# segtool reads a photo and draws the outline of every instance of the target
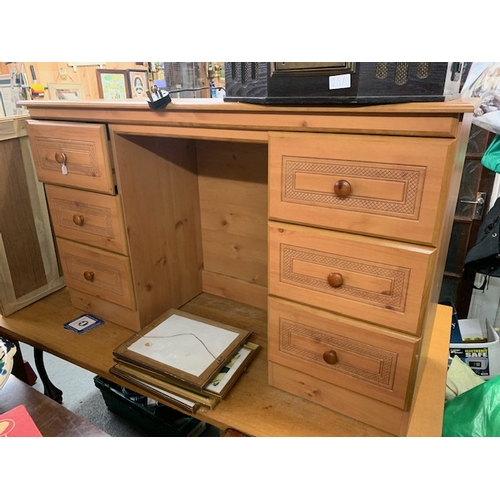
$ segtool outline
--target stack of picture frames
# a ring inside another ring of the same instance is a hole
[[[146,94],[149,85],[148,78],[148,71],[139,69],[120,70],[110,69],[97,69],[97,80],[99,95],[101,99],[109,100],[130,98],[135,99],[147,99]]]
[[[116,363],[109,371],[113,374],[142,388],[156,397],[158,401],[165,402],[182,410],[194,414],[202,406],[212,409],[223,399],[248,366],[261,347],[248,341],[251,332],[212,321],[177,310],[173,309],[114,350],[114,359]]]

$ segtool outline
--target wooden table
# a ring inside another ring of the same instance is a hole
[[[4,386],[0,391],[0,415],[20,405],[24,405],[43,436],[48,437],[110,437],[106,433],[72,412],[15,377],[11,375]]]
[[[202,293],[180,309],[184,311],[253,331],[250,340],[260,345],[261,349],[246,371],[225,398],[212,410],[206,409],[198,410],[196,417],[223,430],[233,428],[250,435],[259,436],[389,436],[385,432],[275,388],[267,385],[267,319],[265,311],[209,294]],[[112,350],[131,337],[135,332],[109,322],[82,335],[63,329],[63,324],[81,316],[84,312],[71,306],[68,290],[62,289],[7,317],[0,317],[0,335],[28,344],[66,360],[118,384],[153,397],[145,391],[112,375],[109,370],[114,364]],[[431,346],[422,376],[417,385],[417,395],[410,422],[408,436],[441,436],[451,318],[451,307],[438,306]]]

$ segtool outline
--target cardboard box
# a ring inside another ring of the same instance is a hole
[[[450,339],[450,357],[457,356],[473,370],[477,374],[487,380],[494,377],[500,373],[500,340],[498,335],[487,319],[466,319],[462,320],[452,320],[452,329]],[[460,334],[461,340],[457,335],[457,328]]]

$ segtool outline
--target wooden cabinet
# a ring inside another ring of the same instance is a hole
[[[268,380],[271,385],[395,435],[405,435],[431,334],[473,107],[469,102],[421,103],[360,107],[273,107],[202,100],[174,102],[164,110],[152,111],[143,103],[70,103],[58,102],[30,103],[30,135],[40,179],[45,182],[53,224],[73,305],[138,331],[169,308],[186,305],[203,291],[268,310]]]

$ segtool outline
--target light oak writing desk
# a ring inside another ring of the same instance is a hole
[[[71,305],[137,332],[171,308],[201,309],[201,316],[223,315],[226,310],[231,324],[244,328],[247,318],[260,318],[258,324],[248,326],[264,349],[233,395],[202,418],[255,435],[407,434],[435,332],[435,316],[471,120],[472,103],[460,101],[367,106],[298,107],[249,105],[208,99],[176,100],[164,110],[151,111],[144,102],[77,101],[73,102],[29,101],[28,133],[38,178],[44,185]],[[105,356],[106,365],[96,364],[104,377],[112,362],[110,345],[88,345],[95,332],[84,339],[88,352],[66,351],[76,363],[96,368],[93,357]],[[195,303],[207,296],[234,300],[230,307],[211,299],[213,307]],[[44,346],[53,352],[65,352],[67,339],[58,332],[59,346]],[[250,400],[263,393],[265,399],[252,414]],[[440,362],[444,369],[448,358],[444,350]],[[258,383],[251,385],[252,373],[258,374]],[[242,404],[240,417],[236,417],[238,401]],[[374,429],[357,427],[356,420]],[[344,414],[332,424],[332,415]],[[242,303],[252,308],[241,312]]]
[[[219,321],[235,324],[253,331],[251,340],[263,346],[247,370],[226,397],[213,410],[199,411],[196,417],[221,429],[233,428],[250,435],[259,436],[390,436],[385,432],[268,385],[267,381],[266,330],[266,315],[264,311],[246,306],[207,294],[202,294],[181,309]],[[145,391],[110,374],[109,369],[114,365],[112,353],[113,349],[133,335],[133,331],[109,322],[81,336],[63,328],[63,324],[81,315],[82,311],[71,306],[67,289],[63,289],[7,317],[0,317],[0,335],[23,342],[75,364],[109,380],[141,393]],[[441,434],[451,317],[451,307],[438,306],[428,358],[424,360],[425,368],[418,389],[408,434],[410,436],[440,436]]]

